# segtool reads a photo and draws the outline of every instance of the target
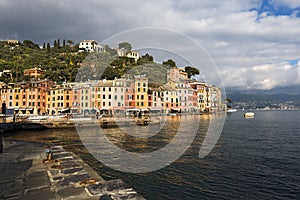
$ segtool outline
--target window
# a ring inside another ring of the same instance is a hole
[[[111,102],[109,102],[109,106],[111,106]]]
[[[110,93],[108,98],[111,99],[111,96]]]
[[[105,99],[105,95],[104,96],[103,94],[102,99]]]
[[[117,95],[115,95],[114,98],[114,100],[117,100]]]
[[[105,106],[105,102],[103,102],[103,106]]]

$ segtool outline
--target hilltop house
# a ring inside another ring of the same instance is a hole
[[[94,40],[84,40],[80,42],[79,47],[79,52],[103,52],[105,51],[104,47],[100,45]]]

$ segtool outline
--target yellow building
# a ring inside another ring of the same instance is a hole
[[[135,107],[138,108],[142,109],[144,108],[148,108],[148,78],[145,76],[139,75],[134,77],[135,81]]]

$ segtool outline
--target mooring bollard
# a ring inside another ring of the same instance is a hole
[[[3,130],[0,130],[0,153],[4,152],[3,151]]]

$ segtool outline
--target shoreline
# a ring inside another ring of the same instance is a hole
[[[74,153],[67,151],[61,146],[46,146],[41,143],[19,140],[3,140],[3,153],[0,153],[0,173],[1,177],[0,184],[0,199],[19,199],[80,199],[100,199],[110,196],[116,199],[145,199],[138,194],[133,189],[120,179],[107,181],[90,166]]]

